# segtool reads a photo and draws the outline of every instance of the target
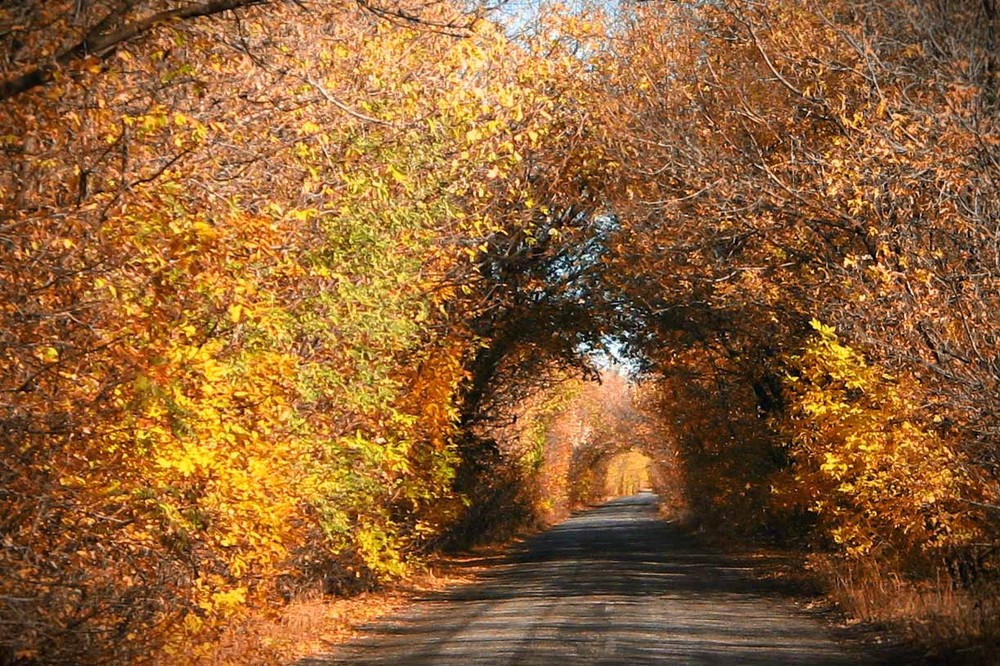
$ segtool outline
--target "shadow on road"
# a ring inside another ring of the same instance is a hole
[[[577,516],[527,542],[503,564],[489,570],[477,583],[423,598],[409,612],[365,627],[362,638],[323,655],[303,661],[301,666],[364,665],[436,665],[507,664],[552,666],[557,663],[614,666],[657,664],[868,664],[876,660],[833,640],[818,622],[797,610],[784,596],[779,584],[755,580],[747,569],[698,545],[680,529],[656,518],[654,496],[648,493],[618,500]]]

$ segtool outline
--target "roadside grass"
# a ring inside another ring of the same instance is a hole
[[[418,595],[473,581],[478,568],[471,558],[438,558],[414,571],[411,575],[395,584],[347,598],[335,597],[317,592],[304,593],[281,608],[259,612],[229,627],[198,656],[188,655],[184,662],[195,666],[285,666],[314,655],[329,652],[332,647],[353,637],[361,625],[377,620],[406,606]]]
[[[183,662],[195,666],[288,666],[307,658],[330,652],[335,646],[356,636],[360,627],[401,610],[421,595],[473,582],[479,573],[499,557],[506,546],[490,546],[460,555],[438,556],[414,570],[405,578],[381,589],[346,598],[327,595],[317,592],[304,593],[281,608],[258,613],[231,626],[198,657],[190,656]]]
[[[937,577],[906,577],[889,563],[872,560],[849,562],[826,554],[812,553],[805,546],[781,545],[773,541],[742,537],[717,525],[697,523],[690,514],[662,511],[661,516],[687,526],[695,537],[744,561],[762,578],[776,582],[792,596],[805,600],[807,608],[823,616],[845,640],[856,640],[868,644],[873,654],[881,656],[884,664],[942,664],[961,666],[994,666],[1000,663],[1000,579],[995,568],[984,571],[984,577],[965,587],[956,583],[943,568]]]
[[[908,580],[889,568],[873,562],[851,564],[813,556],[808,567],[829,585],[829,597],[852,621],[882,627],[924,651],[927,662],[971,665],[1000,663],[1000,584],[984,583],[967,588],[956,586],[947,574],[928,580]]]

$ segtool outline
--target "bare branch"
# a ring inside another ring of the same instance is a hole
[[[391,126],[392,123],[361,113],[348,106],[329,92],[325,87],[318,82],[308,77],[302,79],[323,96],[324,99],[332,104],[345,113],[354,118],[369,123]]]

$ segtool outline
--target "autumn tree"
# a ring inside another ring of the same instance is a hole
[[[219,628],[309,588],[347,594],[404,574],[410,557],[479,521],[487,505],[498,520],[526,496],[532,512],[548,486],[556,503],[570,504],[569,478],[592,476],[576,499],[603,493],[599,478],[637,431],[655,470],[684,470],[687,501],[701,518],[798,540],[847,561],[875,556],[914,576],[971,553],[980,570],[995,543],[1000,501],[997,452],[998,140],[997,11],[994,2],[686,2],[541,9],[526,30],[504,29],[457,5],[205,0],[198,2],[8,2],[0,8],[0,527],[0,659],[61,663],[134,658],[153,649],[195,658]],[[598,375],[594,351],[622,347],[647,381],[630,402],[579,381]],[[572,418],[588,425],[579,442],[562,439]]]
[[[494,329],[473,322],[494,307],[486,282],[506,283],[483,266],[524,261],[538,245],[549,264],[570,251],[552,243],[564,219],[540,197],[560,169],[536,166],[542,142],[569,139],[575,112],[556,95],[575,59],[540,59],[485,22],[459,36],[443,29],[467,19],[445,7],[424,8],[416,27],[396,27],[390,17],[409,22],[410,9],[358,11],[349,6],[284,3],[79,3],[76,15],[52,4],[28,4],[9,10],[3,131],[2,332],[2,559],[0,589],[4,658],[59,663],[131,658],[159,648],[194,659],[219,628],[308,588],[348,593],[402,574],[412,556],[449,525],[464,506],[452,485],[462,452],[456,437],[476,351],[494,345]]]
[[[862,543],[878,543],[879,557],[919,568],[951,551],[995,541],[997,482],[992,425],[994,309],[993,209],[996,163],[995,11],[991,4],[882,3],[876,6],[834,1],[808,7],[784,2],[677,3],[633,8],[601,71],[617,97],[607,108],[606,135],[626,176],[625,194],[615,205],[623,227],[613,240],[606,281],[620,288],[632,320],[631,344],[652,370],[668,376],[667,395],[684,398],[690,480],[706,484],[707,509],[770,529],[798,527],[845,555],[867,552]],[[797,491],[781,483],[773,494],[769,479],[786,479]]]

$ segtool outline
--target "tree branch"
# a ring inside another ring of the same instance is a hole
[[[51,62],[36,67],[18,76],[0,82],[0,101],[5,101],[27,91],[51,82],[59,68],[92,55],[105,59],[119,46],[133,40],[157,27],[172,21],[180,21],[213,15],[253,5],[266,4],[274,0],[210,0],[203,3],[156,13],[109,32],[104,32],[110,22],[106,18],[94,26],[80,42],[60,53]]]

